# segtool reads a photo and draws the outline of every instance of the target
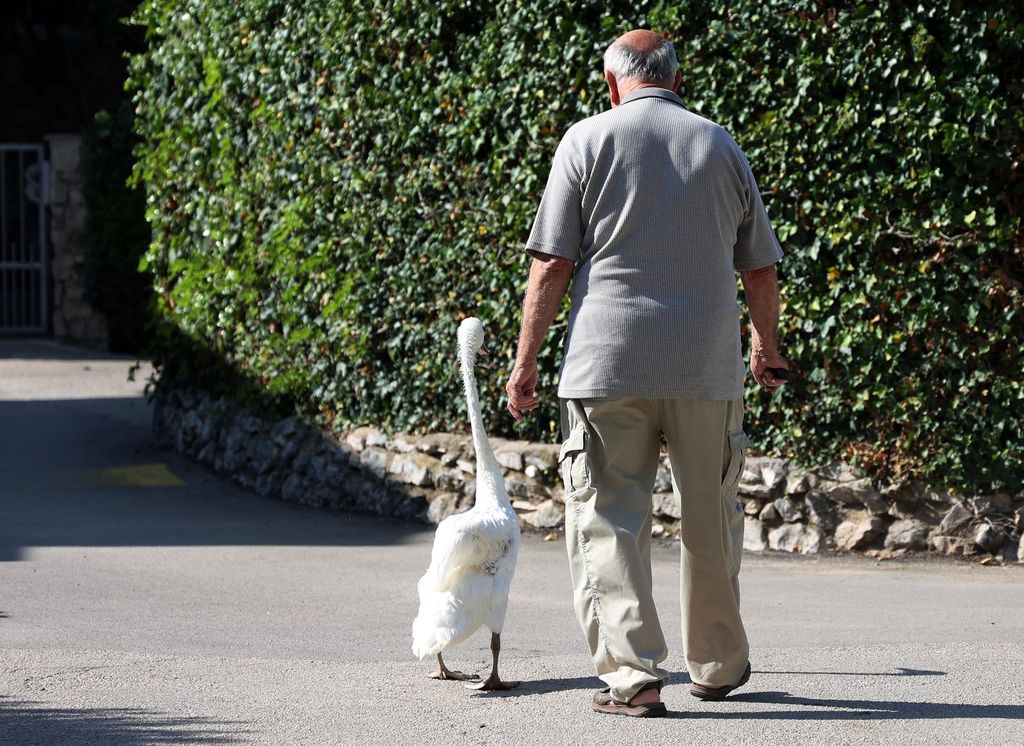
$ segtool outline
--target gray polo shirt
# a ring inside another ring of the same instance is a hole
[[[658,87],[633,91],[616,107],[572,125],[560,142],[526,248],[529,252],[552,254],[577,263],[571,289],[571,308],[557,395],[563,398],[633,397],[726,400],[742,398],[745,365],[741,351],[735,271],[766,267],[783,257],[745,155],[724,128],[687,110],[676,93]]]

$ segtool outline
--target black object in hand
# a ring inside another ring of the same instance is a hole
[[[776,378],[784,381],[788,381],[792,379],[792,374],[789,369],[781,368],[769,368],[765,371]]]

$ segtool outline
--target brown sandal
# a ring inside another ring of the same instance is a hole
[[[727,695],[744,684],[749,680],[751,673],[751,667],[749,662],[748,662],[743,674],[737,683],[731,686],[712,687],[701,684],[695,683],[691,685],[690,690],[691,695],[703,700],[719,701],[725,699]]]
[[[615,700],[610,696],[610,688],[606,688],[594,694],[592,708],[595,712],[632,717],[644,717],[649,718],[664,717],[668,714],[664,703],[644,704],[632,704]]]

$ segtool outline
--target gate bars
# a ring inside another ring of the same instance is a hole
[[[0,333],[47,333],[48,320],[46,203],[47,199],[47,166],[42,145],[28,144],[0,144]]]

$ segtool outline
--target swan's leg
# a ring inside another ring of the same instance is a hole
[[[478,674],[466,674],[459,671],[453,671],[447,668],[443,661],[441,653],[437,653],[438,666],[438,670],[429,674],[428,677],[441,680],[472,680],[479,679]]]
[[[483,681],[464,685],[468,688],[486,691],[499,690],[507,690],[519,686],[520,682],[503,682],[498,675],[498,661],[500,650],[500,634],[492,632],[490,647],[492,654],[492,669],[488,678]]]

